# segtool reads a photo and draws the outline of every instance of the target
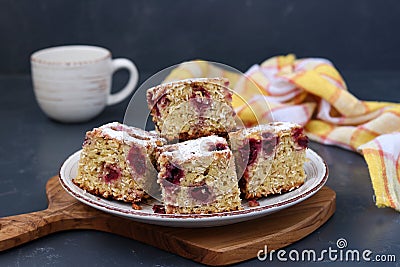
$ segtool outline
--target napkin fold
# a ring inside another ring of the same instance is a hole
[[[234,89],[233,102],[233,107],[245,126],[249,126],[270,121],[292,121],[303,125],[310,139],[323,144],[339,146],[346,149],[356,151],[363,155],[367,163],[375,195],[377,207],[390,207],[400,212],[400,104],[396,103],[368,101],[359,100],[349,92],[344,80],[338,71],[329,60],[321,58],[310,58],[298,59],[292,54],[284,56],[277,56],[266,60],[260,65],[253,65],[243,76],[238,71],[205,61],[197,60],[182,63],[170,73],[165,82],[182,79],[202,77],[227,77],[230,82],[230,88]]]

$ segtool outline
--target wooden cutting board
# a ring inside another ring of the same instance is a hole
[[[47,182],[46,189],[49,204],[46,210],[2,218],[0,220],[0,252],[54,232],[75,229],[91,229],[113,233],[134,239],[195,261],[205,264],[215,266],[235,263],[256,257],[258,251],[263,249],[266,244],[269,250],[282,248],[306,236],[324,224],[335,212],[335,203],[336,195],[334,191],[325,186],[312,197],[294,206],[261,218],[231,225],[209,228],[178,228],[159,226],[136,222],[128,219],[119,217],[97,210],[78,201],[69,195],[61,186],[58,176],[54,176]]]

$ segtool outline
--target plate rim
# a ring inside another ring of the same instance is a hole
[[[73,197],[77,200],[85,204],[97,209],[111,214],[125,217],[134,220],[146,221],[150,223],[165,223],[198,222],[200,221],[205,223],[215,221],[216,219],[223,220],[238,220],[251,214],[257,215],[256,218],[290,207],[309,198],[321,189],[325,184],[328,178],[329,174],[328,166],[324,159],[317,153],[308,147],[307,152],[312,154],[316,158],[320,160],[323,165],[325,172],[323,176],[317,184],[309,188],[301,194],[292,197],[283,201],[249,209],[240,210],[236,211],[207,214],[165,214],[142,212],[139,210],[127,210],[116,207],[111,204],[107,205],[93,201],[93,200],[83,194],[78,193],[69,186],[64,179],[68,179],[61,174],[64,173],[67,166],[74,157],[81,153],[82,149],[75,152],[68,157],[63,163],[59,171],[59,180],[63,188]],[[115,201],[117,200],[106,199],[96,195],[91,194],[91,196],[107,201]],[[82,189],[86,194],[90,194],[90,193]],[[78,186],[74,185],[75,186],[80,189]]]

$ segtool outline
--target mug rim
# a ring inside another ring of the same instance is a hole
[[[61,46],[55,46],[41,49],[34,52],[31,56],[31,62],[33,63],[49,65],[80,65],[94,63],[99,62],[111,57],[111,52],[107,49],[99,46],[85,45],[65,45]],[[95,51],[103,53],[103,54],[93,59],[81,60],[54,60],[44,59],[40,57],[49,53],[56,52],[76,50],[83,50],[83,49]]]

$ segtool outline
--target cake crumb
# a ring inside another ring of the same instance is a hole
[[[252,199],[248,200],[248,203],[249,207],[255,207],[260,205],[260,203],[255,199]]]
[[[163,205],[158,205],[154,204],[152,208],[154,213],[163,214],[167,213],[166,212],[165,209]]]
[[[135,203],[132,203],[132,208],[135,210],[140,210],[143,208],[141,206]]]

